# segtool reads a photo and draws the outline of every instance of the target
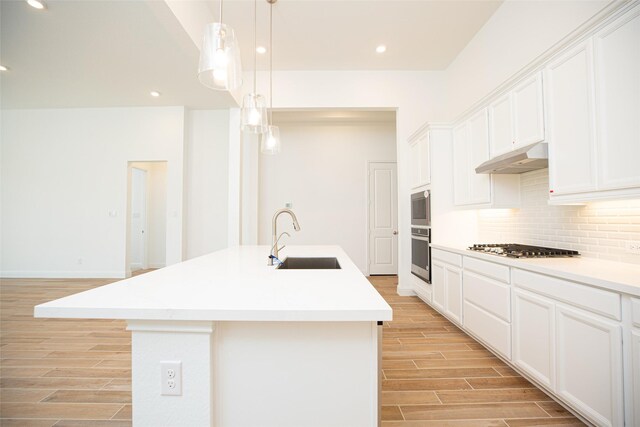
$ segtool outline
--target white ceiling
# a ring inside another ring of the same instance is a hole
[[[442,70],[447,67],[501,4],[502,0],[280,0],[273,6],[274,36],[274,69],[281,70]],[[253,0],[224,0],[224,20],[234,28],[243,52],[243,65],[246,70],[253,70]],[[266,0],[258,0],[258,45],[268,46],[268,4]],[[209,9],[214,11],[214,18],[218,18],[217,1],[209,0]],[[258,68],[268,68],[267,55],[261,55]],[[385,44],[388,50],[383,54],[376,53],[375,49],[378,44]]]
[[[43,11],[34,9],[21,0],[1,0],[0,63],[11,68],[9,72],[1,72],[2,108],[108,107],[131,106],[186,105],[191,107],[228,108],[236,103],[227,92],[214,91],[201,85],[197,78],[198,50],[164,2],[153,0],[119,1],[101,1],[91,0],[71,1],[47,0],[48,9]],[[153,90],[161,91],[162,97],[154,98],[148,94]]]
[[[0,0],[0,63],[12,69],[0,74],[2,108],[31,108],[184,105],[195,108],[225,108],[236,104],[231,95],[205,88],[197,80],[198,47],[204,22],[218,19],[218,3],[214,0],[167,0],[183,9],[191,9],[195,19],[179,21],[163,0],[47,0],[48,9],[40,12],[28,6],[24,0]],[[502,0],[279,0],[274,7],[274,70],[444,70],[499,6]],[[224,0],[225,22],[235,28],[242,50],[244,71],[253,70],[253,0]],[[258,44],[268,45],[268,2],[258,0]],[[386,44],[387,52],[381,55],[374,52],[377,44]],[[261,55],[258,68],[266,69],[268,55]],[[157,99],[149,96],[150,90],[159,90],[163,95]]]

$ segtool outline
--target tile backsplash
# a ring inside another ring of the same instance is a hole
[[[577,250],[585,257],[591,257],[615,261],[640,264],[640,255],[629,253],[626,248],[630,242],[640,242],[640,200],[626,200],[590,203],[583,206],[554,206],[547,203],[549,186],[548,169],[544,169],[521,174],[521,189],[522,205],[520,209],[478,210],[479,237],[481,242],[496,243],[520,243]]]

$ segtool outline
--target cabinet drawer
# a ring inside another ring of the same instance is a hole
[[[621,299],[619,294],[556,278],[517,269],[514,268],[512,272],[513,285],[541,294],[551,297],[555,299],[605,316],[617,320],[621,320]]]
[[[464,301],[464,327],[506,358],[511,359],[511,325],[467,301]]]
[[[481,274],[505,283],[509,283],[510,281],[509,267],[502,265],[465,256],[464,259],[464,266],[465,270],[470,270]]]
[[[632,319],[634,326],[639,327],[640,327],[640,299],[633,298],[631,299],[632,303]]]
[[[511,322],[510,299],[510,287],[493,279],[467,271],[465,267],[464,276],[464,299],[483,309],[507,322]]]
[[[457,254],[433,248],[432,251],[432,258],[436,259],[441,261],[458,267],[462,267],[462,256]]]

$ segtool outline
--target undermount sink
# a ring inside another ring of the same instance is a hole
[[[276,267],[276,269],[342,269],[336,257],[287,257],[281,264]]]

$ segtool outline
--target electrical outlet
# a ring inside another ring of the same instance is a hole
[[[164,361],[160,362],[161,374],[161,395],[182,395],[182,386],[181,363],[180,361]]]
[[[628,241],[626,245],[626,249],[628,253],[640,255],[640,241]]]

